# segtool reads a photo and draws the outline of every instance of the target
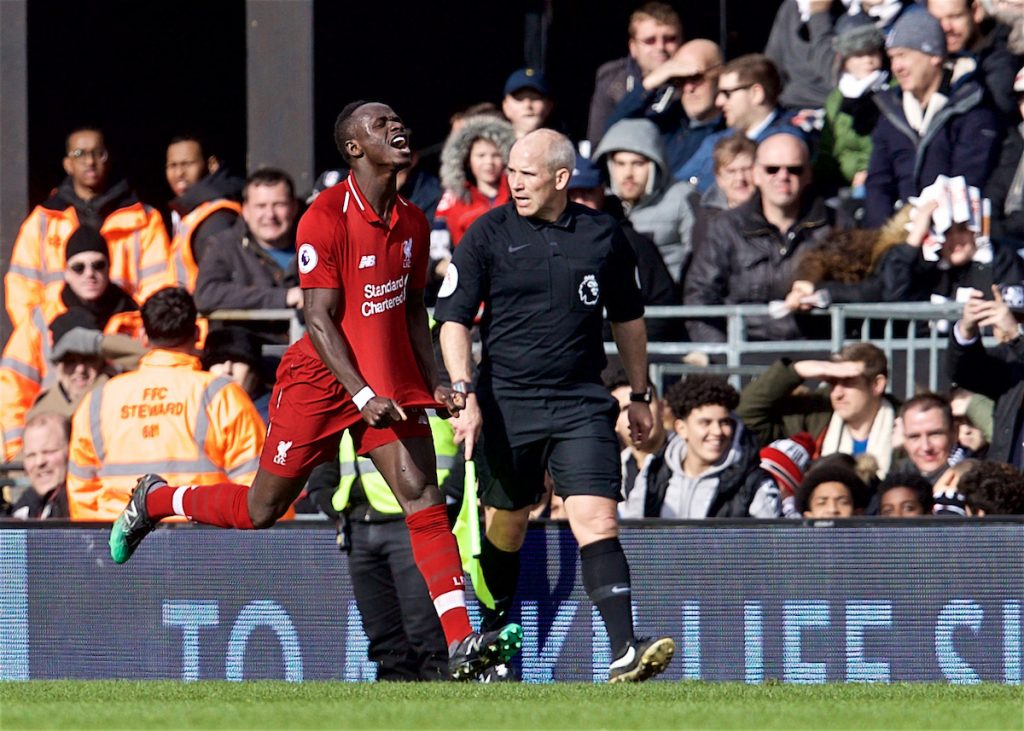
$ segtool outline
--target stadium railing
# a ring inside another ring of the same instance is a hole
[[[945,385],[942,353],[948,348],[948,329],[961,313],[962,305],[953,302],[941,304],[921,303],[875,303],[837,304],[825,309],[812,311],[811,315],[829,320],[829,335],[826,339],[774,341],[753,341],[747,338],[746,318],[769,316],[769,305],[719,305],[647,307],[646,319],[686,320],[716,318],[726,321],[726,342],[651,342],[648,346],[653,380],[663,389],[668,378],[698,372],[727,375],[737,388],[746,380],[762,372],[773,359],[781,356],[824,357],[852,342],[869,341],[882,348],[889,360],[893,384],[899,387],[898,395],[910,396],[920,387],[938,391]],[[251,310],[230,309],[211,312],[207,316],[210,320],[231,321],[289,321],[289,342],[298,341],[305,329],[296,311],[291,309]],[[708,366],[694,365],[681,359],[690,353],[705,353],[713,360]],[[617,353],[613,342],[604,345],[608,354]]]

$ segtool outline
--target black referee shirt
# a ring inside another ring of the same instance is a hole
[[[559,387],[580,383],[600,383],[600,374],[606,363],[602,339],[603,309],[614,323],[642,318],[644,310],[637,280],[635,254],[614,218],[572,202],[554,224],[520,216],[512,203],[491,210],[475,221],[457,247],[437,300],[434,319],[471,326],[481,301],[485,307],[480,329],[484,348],[480,375],[519,385]]]

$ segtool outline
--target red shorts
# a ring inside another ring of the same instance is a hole
[[[405,409],[408,419],[383,428],[372,428],[364,420],[345,389],[320,359],[311,357],[293,347],[286,352],[277,371],[277,380],[271,396],[267,437],[260,459],[260,468],[282,477],[300,477],[308,475],[315,466],[331,459],[337,459],[340,440],[345,429],[350,429],[357,454],[364,455],[376,448],[401,439],[413,437],[432,437],[428,419],[424,409]]]

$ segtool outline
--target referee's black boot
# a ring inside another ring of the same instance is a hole
[[[663,672],[668,666],[675,652],[675,643],[670,637],[660,638],[638,638],[631,642],[623,654],[611,663],[609,670],[609,682],[640,682],[651,678]]]

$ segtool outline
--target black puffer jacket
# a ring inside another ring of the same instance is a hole
[[[826,204],[821,198],[811,197],[798,221],[786,232],[780,231],[763,217],[760,193],[755,193],[747,203],[722,213],[709,222],[707,238],[696,247],[687,272],[684,288],[684,304],[766,304],[772,300],[783,300],[791,288],[797,263],[805,252],[819,248],[832,229],[850,229],[854,223],[848,215]],[[791,316],[774,320],[766,316],[746,318],[749,340],[785,340],[803,337],[797,319]],[[694,321],[687,323],[693,341],[725,342],[725,321]]]
[[[897,302],[930,301],[934,294],[954,301],[957,297],[957,290],[964,288],[974,288],[989,298],[992,284],[1018,285],[1024,283],[1024,262],[1017,254],[1012,244],[993,239],[991,261],[975,255],[975,260],[956,267],[942,267],[938,261],[926,261],[919,247],[901,244],[889,250],[878,265],[882,282],[882,297],[884,301]]]

